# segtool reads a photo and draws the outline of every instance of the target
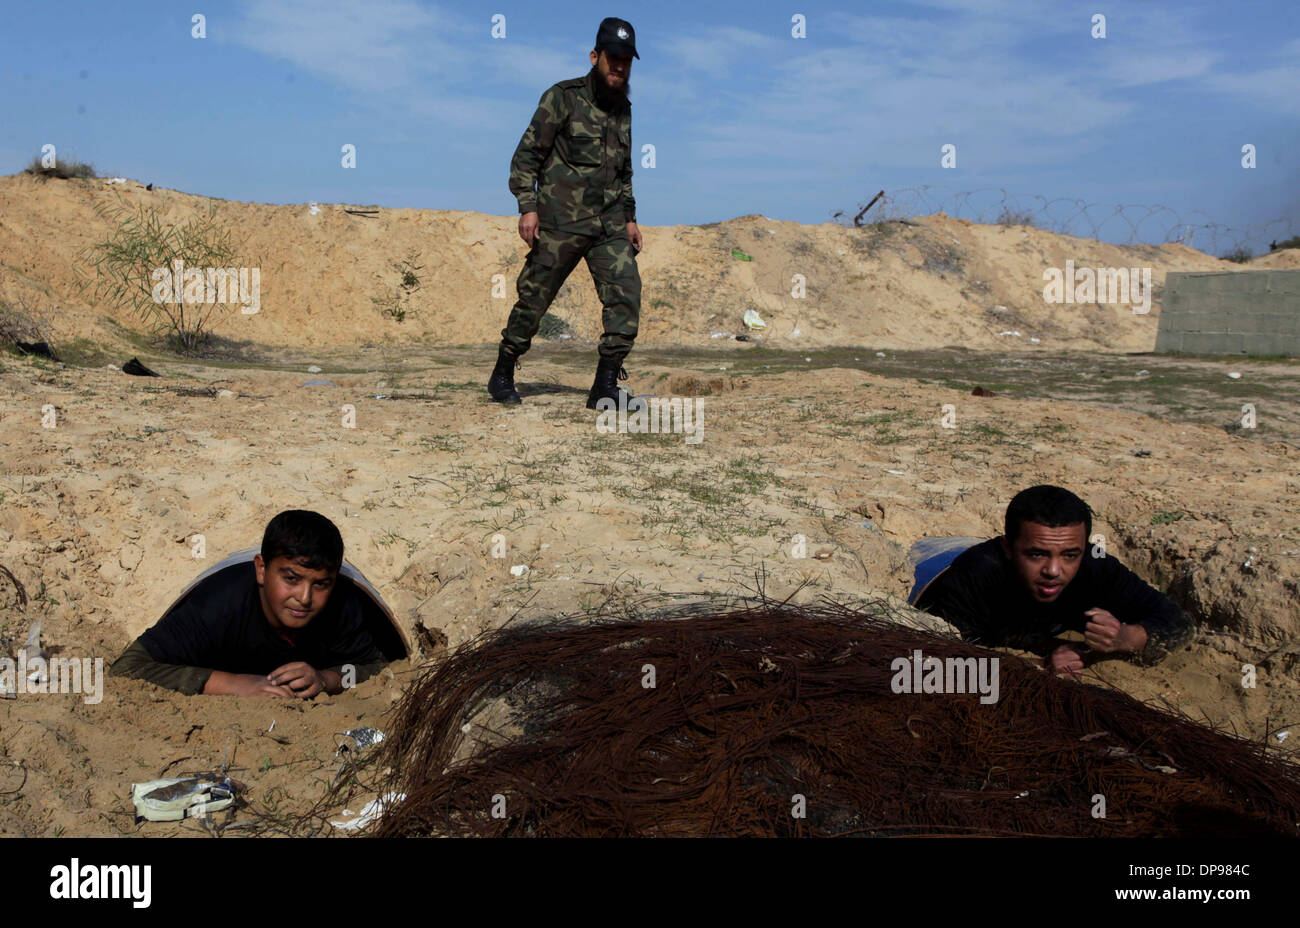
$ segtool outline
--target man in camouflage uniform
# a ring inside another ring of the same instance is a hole
[[[579,260],[585,257],[603,307],[604,331],[599,343],[599,365],[586,407],[593,409],[603,396],[625,405],[629,397],[616,383],[627,378],[621,363],[632,347],[638,330],[641,284],[636,257],[642,246],[631,183],[631,126],[628,79],[633,57],[637,57],[633,27],[621,19],[607,18],[601,23],[590,59],[593,67],[586,76],[556,83],[543,94],[537,109],[514,154],[508,182],[520,211],[519,234],[531,248],[517,282],[518,299],[503,330],[498,359],[488,384],[489,393],[496,402],[520,403],[513,381],[517,359],[529,349],[545,312]]]

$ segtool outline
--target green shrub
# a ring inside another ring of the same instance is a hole
[[[53,177],[63,179],[93,179],[99,176],[91,164],[72,160],[64,161],[56,160],[55,166],[45,167],[42,163],[41,155],[36,155],[24,170],[24,173],[42,177]]]
[[[237,252],[230,233],[216,222],[216,204],[211,204],[206,212],[178,225],[165,223],[155,211],[141,205],[132,211],[118,198],[115,204],[96,206],[96,213],[117,226],[108,239],[93,246],[83,257],[96,274],[82,282],[95,302],[105,301],[133,312],[182,354],[197,354],[209,343],[211,325],[219,315],[229,311],[234,302],[154,302],[152,273],[159,268],[171,268],[177,258],[188,268],[226,268],[234,265]]]

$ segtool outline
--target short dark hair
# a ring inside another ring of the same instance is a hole
[[[1027,521],[1050,527],[1060,527],[1083,523],[1085,527],[1085,540],[1091,536],[1092,514],[1087,504],[1079,497],[1066,489],[1051,485],[1037,485],[1021,491],[1013,497],[1006,511],[1004,523],[1005,537],[1009,545],[1015,542],[1022,524]]]
[[[328,518],[316,512],[305,510],[287,510],[276,515],[267,525],[261,544],[261,553],[264,563],[269,565],[277,556],[301,562],[310,570],[326,569],[336,573],[342,565],[344,546],[340,532]]]

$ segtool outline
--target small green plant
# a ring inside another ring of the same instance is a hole
[[[1247,263],[1255,256],[1248,246],[1238,245],[1221,256],[1222,260],[1230,261],[1236,263]]]
[[[118,226],[106,240],[91,247],[83,257],[96,273],[82,282],[95,302],[105,301],[133,312],[182,354],[197,355],[209,344],[211,325],[239,299],[240,278],[247,279],[247,268],[237,273],[235,281],[230,280],[237,252],[231,233],[218,223],[216,203],[204,212],[180,224],[166,223],[158,213],[142,204],[132,211],[119,197],[115,203],[95,207],[97,214]],[[155,289],[162,286],[159,274],[165,270],[168,276],[176,266],[184,267],[186,276],[196,269],[206,274],[207,297],[214,298],[216,271],[222,272],[221,299],[210,302],[190,299],[190,280],[185,281],[186,298],[179,302],[155,299]],[[237,291],[232,301],[228,287]]]
[[[553,313],[547,313],[542,317],[538,330],[538,336],[547,339],[554,339],[562,335],[572,335],[571,326],[567,321]]]
[[[399,323],[403,322],[408,314],[410,298],[421,285],[417,272],[423,270],[423,266],[418,264],[420,253],[412,250],[403,260],[391,264],[391,268],[397,273],[398,279],[390,296],[372,298],[372,303],[384,313]]]
[[[1151,518],[1151,525],[1159,525],[1170,524],[1181,520],[1186,517],[1184,512],[1173,510],[1165,510],[1157,513]]]
[[[1293,249],[1300,248],[1300,236],[1293,236],[1292,238],[1279,242],[1274,242],[1270,244],[1270,251],[1274,251],[1291,248]]]

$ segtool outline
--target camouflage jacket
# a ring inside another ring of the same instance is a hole
[[[605,112],[596,105],[589,75],[560,82],[547,89],[511,160],[509,186],[518,201],[519,214],[537,211],[541,228],[588,234],[612,234],[628,221],[636,222],[632,186],[630,106],[621,112]]]

